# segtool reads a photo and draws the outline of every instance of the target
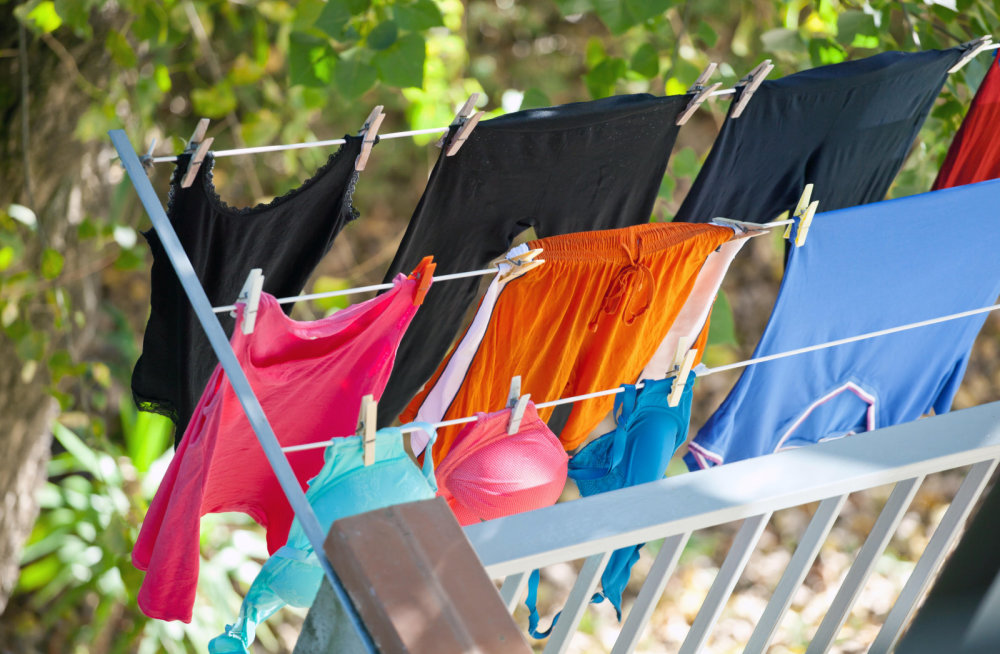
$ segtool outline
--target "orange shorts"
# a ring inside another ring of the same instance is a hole
[[[542,248],[543,266],[507,283],[492,306],[480,305],[479,312],[491,311],[490,321],[466,370],[460,387],[447,405],[444,420],[499,410],[505,406],[512,376],[522,376],[522,393],[529,393],[537,403],[633,383],[657,349],[685,302],[707,255],[734,235],[730,228],[707,224],[677,223],[653,223],[618,229],[562,235],[529,242],[528,248]],[[577,448],[613,406],[613,395],[575,403],[559,438],[567,451]],[[405,422],[413,419],[431,388],[439,382],[455,348],[400,418]],[[433,456],[437,465],[447,453],[462,426],[439,428]],[[538,410],[543,420],[550,418],[553,408]]]

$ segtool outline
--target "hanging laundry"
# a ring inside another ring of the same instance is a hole
[[[614,414],[619,417],[616,429],[587,444],[569,461],[569,476],[575,481],[583,497],[663,479],[671,457],[687,438],[692,404],[692,390],[695,377],[692,373],[688,378],[676,407],[669,407],[668,401],[675,379],[644,379],[642,390],[633,385],[623,385],[623,392],[615,396]],[[592,596],[591,603],[599,603],[606,599],[612,604],[620,621],[622,596],[643,543],[614,551],[601,575],[602,590]],[[558,614],[546,632],[539,631],[536,599],[539,577],[537,569],[530,576],[526,604],[529,611],[529,632],[536,638],[545,638],[558,621]]]
[[[602,390],[635,378],[650,360],[687,299],[707,255],[734,236],[731,227],[682,223],[655,223],[613,230],[564,235],[528,242],[529,249],[542,248],[543,266],[506,285],[491,306],[483,301],[478,313],[491,319],[480,340],[463,339],[454,353],[440,366],[444,372],[411,403],[403,418],[432,422],[465,416],[475,411],[503,407],[512,376],[522,376],[522,391],[541,401]],[[606,396],[575,405],[559,438],[567,451],[577,448],[613,405],[613,398]],[[439,465],[453,445],[456,429],[441,427],[433,455]],[[435,395],[440,384],[458,390],[451,396]],[[468,361],[468,365],[448,367],[452,359]],[[552,408],[538,411],[547,420]],[[425,405],[424,396],[435,398]]]
[[[676,117],[686,108],[690,95],[663,97],[638,94],[517,112],[479,123],[454,157],[440,156],[387,275],[410,269],[425,255],[434,254],[441,274],[481,268],[508,249],[518,233],[532,227],[539,237],[648,223],[677,133]],[[426,309],[416,319],[400,348],[400,358],[408,363],[394,371],[380,406],[380,425],[389,424],[429,378],[460,329],[463,314],[476,297],[477,279],[455,281],[430,290]]]
[[[675,221],[707,222],[716,217],[728,217],[758,223],[768,222],[796,206],[805,184],[814,183],[821,210],[827,211],[883,200],[948,75],[947,70],[959,60],[967,48],[961,46],[945,50],[932,50],[913,53],[887,52],[864,59],[815,68],[774,80],[765,80],[757,89],[740,117],[726,120],[698,176],[679,209]]]
[[[1000,129],[1000,54],[994,59],[978,89],[967,114],[949,149],[948,153],[933,185],[934,190],[1000,178],[1000,139],[997,134]]]
[[[306,495],[324,532],[328,532],[333,522],[341,518],[402,503],[434,498],[437,489],[431,457],[426,457],[421,470],[417,469],[404,449],[402,433],[399,428],[385,428],[376,433],[375,462],[364,466],[362,438],[356,436],[337,439],[325,449],[323,468],[310,482]],[[254,639],[257,626],[286,604],[299,607],[311,607],[324,576],[311,545],[296,518],[292,524],[287,543],[267,560],[253,582],[242,604],[237,622],[227,626],[225,633],[209,643],[209,653],[216,654],[234,652],[245,653]],[[419,424],[429,440],[433,443],[434,429],[429,424]]]
[[[1000,179],[817,215],[805,247],[792,248],[775,307],[753,356],[757,357],[836,340],[991,305],[1000,293],[1000,263],[995,236],[996,208],[1000,201]],[[948,411],[963,376],[973,342],[985,319],[984,314],[753,365],[745,370],[728,397],[691,442],[686,460],[691,469],[725,463],[914,420],[932,410],[938,414]]]
[[[409,277],[397,276],[394,290],[311,323],[288,319],[272,295],[262,293],[253,334],[246,335],[236,328],[230,342],[281,446],[291,446],[354,433],[363,395],[372,394],[377,401],[387,380],[400,339],[416,311],[421,282],[417,279],[430,264],[427,260]],[[220,365],[213,374],[178,449],[149,508],[132,553],[133,565],[147,572],[137,601],[145,614],[160,619],[190,621],[199,564],[199,519],[205,513],[244,511],[267,529],[267,547],[271,554],[286,542],[294,514]],[[322,449],[293,452],[287,458],[303,489],[323,466]],[[242,321],[242,306],[238,308],[237,325]]]
[[[477,413],[478,421],[467,425],[455,439],[450,451],[438,466],[437,477],[441,495],[445,498],[462,526],[550,506],[558,500],[566,482],[568,457],[559,440],[538,416],[534,404],[529,401],[516,434],[508,434],[511,408],[492,413]],[[425,461],[433,457],[425,456]]]
[[[351,199],[359,175],[354,168],[363,138],[347,135],[346,142],[313,177],[294,190],[268,203],[242,209],[230,207],[219,198],[212,181],[213,157],[208,154],[190,189],[179,186],[191,155],[180,155],[172,178],[167,214],[212,305],[233,304],[251,268],[264,269],[264,291],[280,297],[298,294],[343,227],[358,216]],[[143,339],[143,350],[132,374],[132,393],[139,409],[169,416],[176,424],[177,441],[184,432],[206,384],[218,361],[154,230],[143,232],[153,255],[151,274],[151,311]],[[227,314],[217,315],[227,335],[232,334],[234,320]],[[283,309],[290,313],[291,303]]]

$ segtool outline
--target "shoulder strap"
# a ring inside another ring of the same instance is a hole
[[[614,413],[617,417],[617,427],[612,438],[611,455],[611,460],[607,467],[573,467],[571,458],[568,475],[575,480],[591,480],[604,477],[620,464],[624,456],[626,444],[626,432],[629,420],[636,405],[637,391],[635,385],[627,384],[622,386],[623,392],[615,396]]]

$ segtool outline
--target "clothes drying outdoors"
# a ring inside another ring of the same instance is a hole
[[[506,251],[518,234],[532,227],[538,237],[648,223],[678,130],[675,120],[688,104],[690,96],[657,97],[640,94],[517,112],[479,123],[455,156],[440,155],[386,277],[411,269],[424,255],[434,255],[441,274],[478,269]],[[477,279],[468,279],[437,286],[428,295],[426,308],[415,320],[400,349],[400,358],[408,363],[394,371],[379,408],[380,425],[390,424],[436,369],[460,329],[463,314],[476,297]]]
[[[641,390],[630,384],[624,385],[622,393],[616,395],[614,412],[619,422],[614,430],[587,444],[569,461],[569,474],[584,497],[654,481],[663,478],[672,455],[686,440],[689,426],[695,376],[690,374],[676,407],[669,407],[668,401],[675,379],[644,379]],[[622,596],[643,543],[614,551],[601,575],[602,590],[592,597],[591,602],[598,603],[606,599],[612,604],[620,621]],[[537,570],[530,575],[526,604],[529,611],[529,632],[536,638],[546,637],[557,621],[558,615],[548,630],[542,632],[537,629],[539,619],[536,604],[539,576]]]
[[[961,46],[945,50],[931,50],[912,53],[887,52],[864,59],[815,68],[774,80],[764,80],[738,119],[728,116],[706,160],[674,220],[703,223],[722,216],[762,224],[795,207],[805,186],[813,182],[821,210],[828,211],[882,200],[905,159],[918,132],[946,80],[949,70],[967,49]]]
[[[323,468],[310,482],[306,495],[324,532],[328,532],[333,522],[341,518],[398,504],[433,498],[437,489],[431,457],[426,457],[421,470],[417,469],[404,449],[402,433],[399,428],[385,428],[376,433],[374,464],[364,466],[362,438],[356,436],[336,439],[325,450]],[[322,582],[323,572],[306,536],[297,519],[292,522],[287,544],[276,551],[265,563],[252,584],[242,604],[237,622],[227,626],[224,634],[211,641],[208,651],[214,654],[234,652],[245,653],[254,639],[257,626],[286,604],[301,607],[311,606]],[[418,424],[429,441],[433,442],[435,435],[432,425]]]
[[[358,174],[353,167],[363,139],[346,135],[347,141],[308,182],[271,202],[244,209],[231,208],[220,199],[212,183],[213,157],[209,152],[189,189],[179,186],[191,155],[180,155],[172,177],[167,214],[212,305],[233,304],[252,267],[264,270],[264,290],[279,297],[297,295],[342,228],[358,215],[351,201]],[[177,440],[183,433],[218,361],[154,230],[144,232],[153,256],[151,275],[151,313],[145,329],[142,352],[132,375],[132,392],[138,408],[169,416],[176,424]],[[232,334],[234,320],[226,313],[217,315],[227,335]]]
[[[253,334],[246,335],[236,328],[230,342],[281,446],[288,446],[351,434],[355,431],[362,397],[368,393],[378,399],[386,382],[400,338],[418,308],[415,303],[421,284],[416,278],[427,266],[425,261],[411,277],[397,276],[394,290],[314,322],[297,322],[285,316],[273,296],[262,294]],[[136,568],[148,570],[137,598],[140,607],[149,617],[190,621],[199,565],[199,519],[206,513],[237,511],[247,513],[266,528],[268,550],[272,553],[286,542],[293,513],[224,373],[218,365],[145,517],[131,557]],[[323,465],[322,449],[288,453],[288,460],[303,488]],[[240,306],[236,325],[243,320]]]
[[[487,414],[479,412],[477,422],[468,424],[455,439],[450,451],[438,466],[437,477],[441,496],[445,498],[462,526],[550,506],[558,500],[566,482],[568,457],[559,440],[539,417],[533,403],[529,401],[517,432],[508,435],[511,408]],[[429,455],[424,457],[425,461],[433,458]]]
[[[504,406],[512,376],[521,375],[522,391],[541,401],[606,389],[635,378],[654,354],[687,299],[708,254],[734,236],[731,227],[682,223],[654,223],[613,230],[564,235],[528,242],[528,248],[543,248],[544,265],[507,284],[491,307],[484,302],[478,312],[492,317],[479,344],[461,340],[461,348],[474,348],[474,354],[460,353],[470,364],[438,376],[435,386],[453,383],[452,374],[462,381],[452,399],[442,398],[437,405],[445,415],[432,416],[422,408],[423,398],[435,389],[427,388],[413,401],[402,419],[415,415],[426,421],[457,418]],[[577,448],[613,405],[613,398],[606,396],[575,405],[559,438],[567,451]],[[442,427],[433,453],[439,465],[450,449],[457,433],[455,427]],[[552,409],[538,411],[544,420],[550,416]],[[452,356],[440,366],[447,368]]]
[[[815,216],[806,246],[792,249],[778,297],[754,358],[992,305],[1000,293],[1000,259],[997,255],[996,208],[1000,201],[1000,179]],[[986,317],[979,315],[754,365],[746,369],[723,404],[698,433],[685,458],[691,469],[729,462],[914,420],[932,410],[939,414],[948,411],[963,376],[973,342]]]
[[[1000,55],[996,55],[988,68],[987,74],[981,83],[959,130],[951,144],[948,153],[933,185],[933,190],[1000,178],[1000,139],[997,134],[1000,129]]]

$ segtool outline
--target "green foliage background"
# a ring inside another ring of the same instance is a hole
[[[43,381],[61,406],[48,482],[39,497],[43,511],[23,555],[21,581],[0,626],[13,651],[117,652],[201,649],[235,613],[239,598],[263,557],[259,535],[250,524],[207,520],[198,619],[190,626],[149,622],[134,605],[141,576],[127,558],[172,437],[161,418],[136,413],[126,390],[146,309],[147,250],[136,232],[149,227],[130,186],[108,155],[107,129],[123,127],[140,150],[157,138],[156,153],[179,153],[199,116],[210,117],[216,148],[314,140],[356,131],[374,104],[384,104],[389,115],[382,132],[447,125],[470,92],[484,92],[489,114],[624,93],[683,94],[710,60],[722,63],[715,79],[729,86],[766,56],[777,65],[771,77],[884,51],[948,47],[998,30],[1000,0],[937,2],[762,0],[551,0],[542,2],[431,0],[246,0],[238,3],[215,0],[8,0],[0,3],[23,27],[22,44],[59,60],[75,94],[87,97],[86,110],[74,117],[73,138],[100,153],[104,206],[74,222],[32,203],[27,193],[0,211],[0,328],[16,347],[23,383]],[[355,196],[364,218],[346,232],[313,283],[318,291],[372,281],[382,275],[436,154],[425,138],[378,145]],[[951,77],[892,193],[897,196],[925,191],[989,62],[985,54]],[[304,150],[256,157],[238,157],[219,164],[215,180],[231,204],[254,204],[294,188],[324,161],[329,151]],[[713,102],[706,105],[682,133],[662,186],[654,219],[669,219],[709,148],[727,105]],[[724,295],[714,318],[712,340],[725,357],[739,339]],[[103,325],[100,346],[74,351],[74,334],[95,319]],[[96,312],[75,301],[80,280],[99,277],[101,292]],[[88,67],[74,58],[80,46],[97,43],[106,53],[101,65]],[[284,647],[276,633],[263,628],[259,644],[270,652]],[[296,309],[307,318],[335,310],[341,305],[330,303]],[[159,165],[153,173],[157,189],[166,190],[169,166]]]

